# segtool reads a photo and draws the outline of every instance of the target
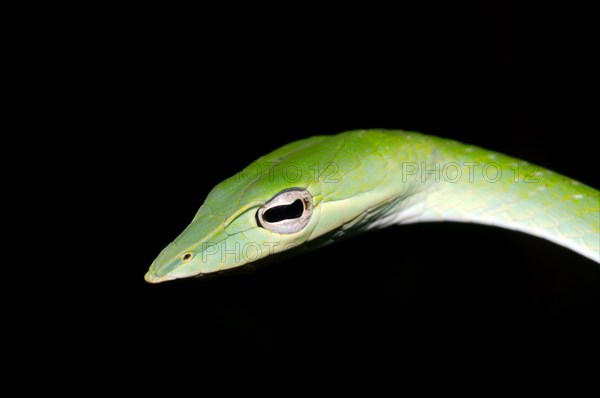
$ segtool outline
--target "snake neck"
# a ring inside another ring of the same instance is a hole
[[[398,224],[439,221],[469,222],[496,226],[519,231],[544,238],[573,250],[595,261],[600,263],[600,220],[599,209],[600,193],[591,187],[559,174],[521,160],[498,153],[448,140],[435,138],[422,160],[408,163],[402,162],[399,166],[403,179],[413,184],[414,189],[409,189],[410,195],[405,195],[398,204],[373,226],[380,226],[394,223]]]

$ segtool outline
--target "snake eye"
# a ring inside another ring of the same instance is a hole
[[[189,253],[185,253],[181,258],[182,262],[184,263],[188,262],[193,258],[193,254],[188,252]]]
[[[284,234],[291,234],[302,230],[308,223],[311,217],[313,208],[312,198],[310,194],[307,190],[298,188],[291,188],[283,191],[276,195],[257,211],[256,218],[259,226],[272,232]]]

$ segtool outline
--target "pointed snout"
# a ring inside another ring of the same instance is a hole
[[[155,262],[153,262],[144,277],[144,278],[146,282],[154,284],[170,280],[177,279],[168,275],[159,276],[157,273],[157,268],[156,270]]]

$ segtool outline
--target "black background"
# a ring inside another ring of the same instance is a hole
[[[73,177],[66,205],[80,220],[50,253],[36,282],[11,279],[6,302],[16,328],[16,373],[45,375],[41,387],[85,394],[96,391],[171,396],[341,395],[355,392],[363,396],[424,396],[451,393],[463,395],[584,396],[596,375],[600,273],[593,262],[551,243],[519,233],[476,225],[430,224],[393,227],[337,244],[256,272],[207,280],[185,280],[147,285],[142,278],[157,253],[187,225],[211,188],[261,155],[297,138],[372,127],[409,129],[460,140],[523,158],[598,187],[594,125],[584,125],[590,47],[582,9],[526,6],[516,3],[407,2],[393,7],[342,6],[327,10],[317,6],[202,9],[152,8],[100,10],[84,13],[61,29],[58,40],[40,38],[43,46],[56,44],[53,60],[62,64],[68,106],[52,118],[77,135],[70,137],[69,161],[56,160],[63,174]],[[24,296],[34,303],[24,311],[19,305]],[[52,140],[68,140],[59,133]]]

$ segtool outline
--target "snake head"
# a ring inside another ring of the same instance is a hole
[[[376,210],[381,203],[386,203],[399,185],[390,179],[392,174],[386,172],[389,162],[375,151],[374,146],[362,145],[364,131],[355,131],[345,135],[331,136],[315,136],[288,144],[258,159],[239,173],[225,180],[213,188],[187,228],[158,255],[145,276],[146,282],[155,283],[174,279],[212,274],[233,269],[296,247],[311,250],[338,238],[349,230],[356,231],[364,216]],[[387,146],[388,135],[371,132],[380,145]]]

